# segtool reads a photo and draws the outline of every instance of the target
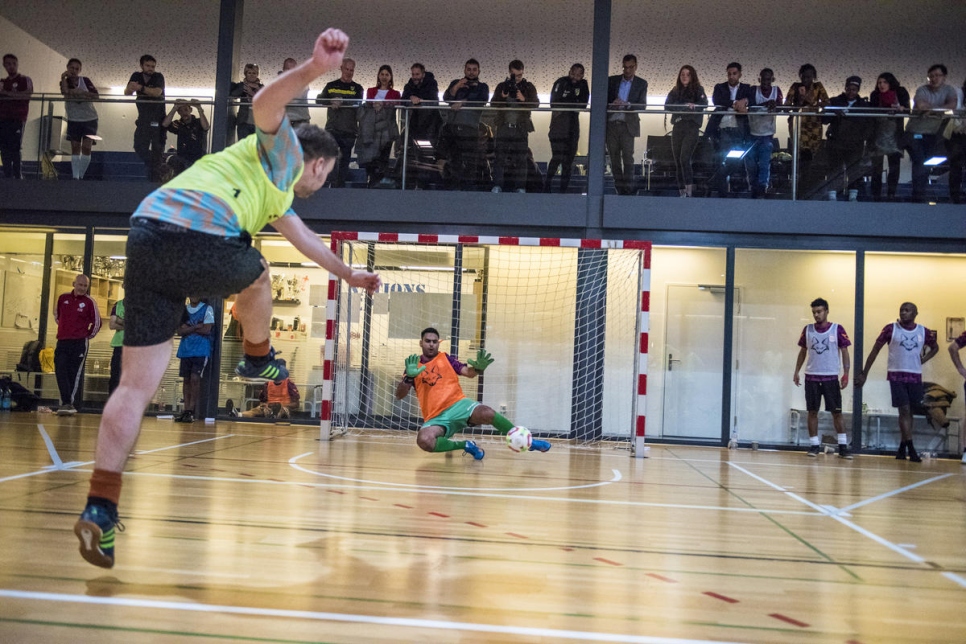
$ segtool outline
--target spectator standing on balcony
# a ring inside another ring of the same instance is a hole
[[[830,178],[843,177],[842,187],[848,191],[848,201],[855,201],[863,179],[861,163],[865,155],[865,144],[871,137],[873,124],[870,118],[862,118],[862,110],[868,110],[870,102],[859,94],[862,82],[860,77],[853,75],[846,79],[844,92],[830,100],[823,122],[829,125],[827,133],[828,143],[827,149],[830,162]],[[854,112],[850,113],[851,109],[859,109],[858,113]],[[838,183],[831,183],[829,187],[834,187]]]
[[[871,182],[872,198],[877,201],[881,199],[883,165],[883,156],[888,160],[887,189],[887,200],[894,202],[900,175],[900,165],[903,154],[902,142],[903,122],[901,118],[878,117],[874,119],[871,152],[873,169]],[[900,112],[908,112],[910,108],[910,94],[890,72],[884,72],[877,77],[876,86],[870,96],[870,107],[888,111],[891,115]]]
[[[816,167],[816,158],[823,146],[823,124],[820,116],[799,116],[799,174],[801,178],[799,192],[803,194],[814,187],[819,179],[819,174]],[[823,85],[817,79],[817,71],[812,64],[803,64],[799,70],[800,81],[792,84],[785,98],[786,104],[803,113],[818,113],[828,105],[829,98]],[[794,132],[796,125],[796,117],[789,116],[789,131]]]
[[[747,176],[751,170],[751,159],[746,155],[739,159],[728,159],[728,153],[734,149],[747,150],[750,143],[750,137],[747,110],[753,95],[749,84],[740,82],[743,67],[737,62],[730,62],[726,68],[727,78],[726,82],[716,84],[713,89],[712,102],[715,106],[715,112],[709,119],[706,135],[714,142],[718,162],[711,189],[717,191],[719,197],[725,197],[730,191],[729,177],[734,175]],[[754,184],[750,179],[747,183]]]
[[[380,183],[387,175],[390,155],[393,145],[398,141],[399,133],[395,108],[401,97],[399,91],[394,89],[393,74],[390,65],[381,65],[377,73],[377,85],[366,90],[366,101],[358,111],[358,121],[359,135],[356,147],[357,161],[360,167],[365,167],[367,174],[367,185],[371,188]]]
[[[125,95],[136,95],[136,103],[138,114],[134,135],[134,151],[145,164],[148,181],[159,181],[161,170],[160,166],[166,140],[165,131],[161,124],[165,116],[164,101],[165,80],[162,74],[156,71],[157,60],[152,56],[145,53],[140,59],[141,71],[133,73],[124,91]]]
[[[60,81],[60,90],[65,99],[65,109],[67,120],[67,140],[71,142],[71,161],[72,175],[74,179],[83,179],[90,164],[92,148],[98,127],[98,115],[92,100],[99,98],[98,90],[90,79],[80,75],[82,64],[79,59],[72,58],[68,61],[66,71],[62,73]]]
[[[404,87],[401,98],[404,102],[409,100],[409,141],[420,140],[429,140],[435,147],[439,134],[439,130],[442,120],[438,109],[439,97],[438,84],[433,73],[426,71],[424,64],[416,62],[411,66],[411,77]]]
[[[946,84],[947,68],[942,64],[933,64],[927,72],[928,82],[918,88],[914,96],[913,117],[909,119],[906,130],[906,142],[912,163],[912,200],[919,202],[925,201],[930,168],[924,164],[936,153],[937,145],[941,139],[942,129],[945,122],[944,110],[954,110],[957,105],[958,97],[955,87]]]
[[[608,111],[606,131],[606,146],[609,157],[616,190],[618,195],[628,195],[635,194],[634,167],[634,139],[640,137],[640,116],[636,110],[646,110],[648,84],[646,80],[636,76],[637,60],[635,55],[627,54],[622,60],[622,74],[610,76],[608,80]]]
[[[178,99],[162,122],[162,126],[177,136],[177,155],[183,162],[183,168],[189,167],[207,153],[207,135],[210,125],[202,106],[197,99],[188,100]],[[192,108],[197,109],[199,114],[196,118],[192,113]],[[181,117],[177,120],[172,120],[176,113]]]
[[[752,87],[748,119],[751,148],[747,153],[749,172],[754,198],[764,198],[769,186],[772,155],[776,130],[776,119],[774,112],[783,102],[781,90],[774,84],[774,72],[769,68],[763,68],[759,75],[759,86]],[[762,114],[767,111],[771,114]]]
[[[539,100],[535,86],[524,78],[524,63],[519,60],[514,60],[509,63],[507,79],[496,86],[490,105],[498,109],[494,122],[496,128],[495,139],[495,156],[492,191],[525,192],[529,167],[529,153],[528,136],[534,129],[529,108],[539,106]]]
[[[449,118],[444,129],[452,145],[448,152],[450,156],[448,167],[451,187],[463,190],[480,188],[481,165],[483,160],[480,142],[480,122],[482,113],[480,109],[490,98],[488,85],[479,80],[480,66],[478,60],[470,58],[464,65],[464,77],[452,81],[442,97],[450,104]]]
[[[77,412],[74,404],[76,395],[84,376],[84,367],[89,348],[89,340],[96,336],[101,326],[101,320],[96,301],[88,295],[90,280],[86,275],[78,274],[72,284],[72,290],[59,296],[54,312],[54,318],[57,325],[57,340],[54,357],[55,370],[61,401],[57,415],[72,415]]]
[[[963,173],[966,168],[966,114],[964,114],[964,94],[966,94],[966,81],[961,89],[957,88],[958,99],[957,108],[960,117],[951,120],[944,133],[947,139],[946,146],[949,159],[949,187],[951,202],[958,204],[966,203],[962,190]]]
[[[309,88],[307,87],[286,106],[286,113],[293,128],[297,129],[300,125],[309,123],[311,120],[308,104],[307,105]],[[298,63],[295,58],[286,58],[283,62],[283,67],[279,74],[280,75],[296,67]]]
[[[338,170],[331,179],[331,186],[338,188],[343,187],[347,178],[352,150],[359,132],[357,115],[364,91],[361,85],[353,81],[355,62],[352,58],[345,58],[340,68],[340,77],[326,84],[321,92],[317,95],[316,103],[328,106],[325,128],[335,139],[340,149],[340,157]]]
[[[245,64],[244,73],[244,79],[240,82],[231,84],[230,95],[239,99],[236,123],[237,140],[241,140],[255,132],[254,118],[251,108],[251,100],[258,91],[264,87],[259,78],[259,66],[253,63]]]
[[[552,111],[549,130],[549,134],[552,156],[548,164],[545,186],[545,192],[551,192],[552,181],[559,167],[561,176],[560,181],[560,192],[567,193],[580,136],[579,113],[576,108],[586,108],[589,98],[589,86],[584,78],[585,70],[583,64],[575,63],[571,68],[568,75],[560,78],[554,83],[550,97],[551,108],[565,107],[570,109]]]
[[[862,387],[875,360],[883,346],[889,345],[887,379],[890,385],[892,404],[898,411],[898,421],[901,437],[896,456],[898,460],[905,460],[907,456],[911,462],[922,462],[912,442],[913,416],[913,405],[920,405],[924,392],[922,381],[922,366],[938,353],[937,333],[915,322],[919,310],[914,303],[905,302],[900,307],[898,320],[885,326],[875,342],[862,371],[856,374],[854,381],[855,387]]]
[[[23,132],[29,111],[29,99],[33,92],[32,80],[18,72],[19,64],[18,58],[13,54],[4,54],[2,62],[8,76],[0,81],[0,157],[2,161],[4,177],[22,179],[21,149]]]
[[[670,118],[672,126],[672,150],[674,157],[679,196],[684,197],[693,197],[694,187],[694,177],[692,163],[693,153],[697,146],[701,127],[704,118],[703,111],[708,104],[708,99],[703,88],[700,84],[696,70],[690,65],[684,65],[680,70],[675,86],[668,95],[665,102],[665,108],[674,111]]]

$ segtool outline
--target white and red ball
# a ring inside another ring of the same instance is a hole
[[[506,440],[508,448],[515,452],[523,452],[527,451],[531,448],[532,440],[532,434],[526,427],[516,426],[509,431],[506,436]]]

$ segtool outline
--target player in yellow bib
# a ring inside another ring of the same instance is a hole
[[[474,378],[485,370],[494,360],[484,349],[480,349],[475,360],[470,360],[464,364],[454,357],[439,351],[439,332],[433,327],[422,330],[420,344],[422,355],[411,355],[406,361],[406,370],[403,378],[397,385],[395,394],[397,399],[404,399],[411,389],[415,388],[424,422],[417,435],[417,445],[426,452],[442,452],[463,450],[478,460],[483,460],[485,452],[472,440],[463,441],[452,440],[453,436],[469,425],[492,425],[502,434],[507,434],[514,426],[512,422],[489,407],[465,397],[459,382],[459,376]],[[552,447],[548,441],[532,439],[531,450],[546,452]]]
[[[272,313],[271,281],[267,262],[251,245],[252,239],[268,222],[301,253],[350,285],[372,292],[380,286],[379,276],[347,267],[290,208],[294,196],[307,197],[321,188],[338,159],[339,149],[331,135],[315,126],[302,125],[296,133],[285,116],[285,105],[303,92],[311,81],[340,66],[350,39],[341,30],[329,29],[317,38],[311,59],[284,73],[257,94],[251,103],[257,133],[222,151],[202,158],[177,178],[147,196],[132,217],[126,256],[125,330],[120,384],[107,401],[100,425],[87,505],[75,526],[82,557],[94,565],[109,568],[114,565],[114,539],[123,468],[137,441],[142,416],[170,361],[173,335],[179,324],[186,297],[224,297],[238,293],[233,313],[245,330],[244,358],[235,370],[246,379],[281,382],[288,374],[283,362],[275,360],[270,344],[269,325]]]

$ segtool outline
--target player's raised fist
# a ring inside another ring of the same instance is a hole
[[[334,28],[330,28],[323,32],[318,38],[315,44],[313,55],[314,60],[320,65],[326,68],[326,71],[336,69],[340,66],[344,55],[349,43],[349,36],[342,31]]]

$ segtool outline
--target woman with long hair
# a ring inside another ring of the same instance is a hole
[[[365,102],[359,112],[359,135],[355,150],[358,164],[366,169],[369,187],[373,187],[386,177],[391,150],[399,135],[395,106],[401,97],[401,93],[393,88],[393,74],[390,65],[382,65],[377,72],[377,85],[367,89]]]
[[[903,154],[901,142],[903,130],[903,118],[877,117],[875,121],[872,150],[872,171],[871,186],[873,199],[879,201],[881,197],[884,158],[888,160],[887,189],[887,201],[894,201],[899,180],[900,164]],[[870,106],[893,114],[910,111],[910,94],[889,71],[878,75],[875,88],[870,95]]]
[[[668,95],[665,104],[665,108],[674,112],[671,117],[672,129],[672,149],[674,157],[678,188],[681,197],[693,197],[694,187],[694,179],[692,163],[692,155],[697,146],[700,130],[704,120],[703,111],[708,104],[708,98],[700,84],[696,70],[690,65],[683,65],[679,72],[675,86]]]

